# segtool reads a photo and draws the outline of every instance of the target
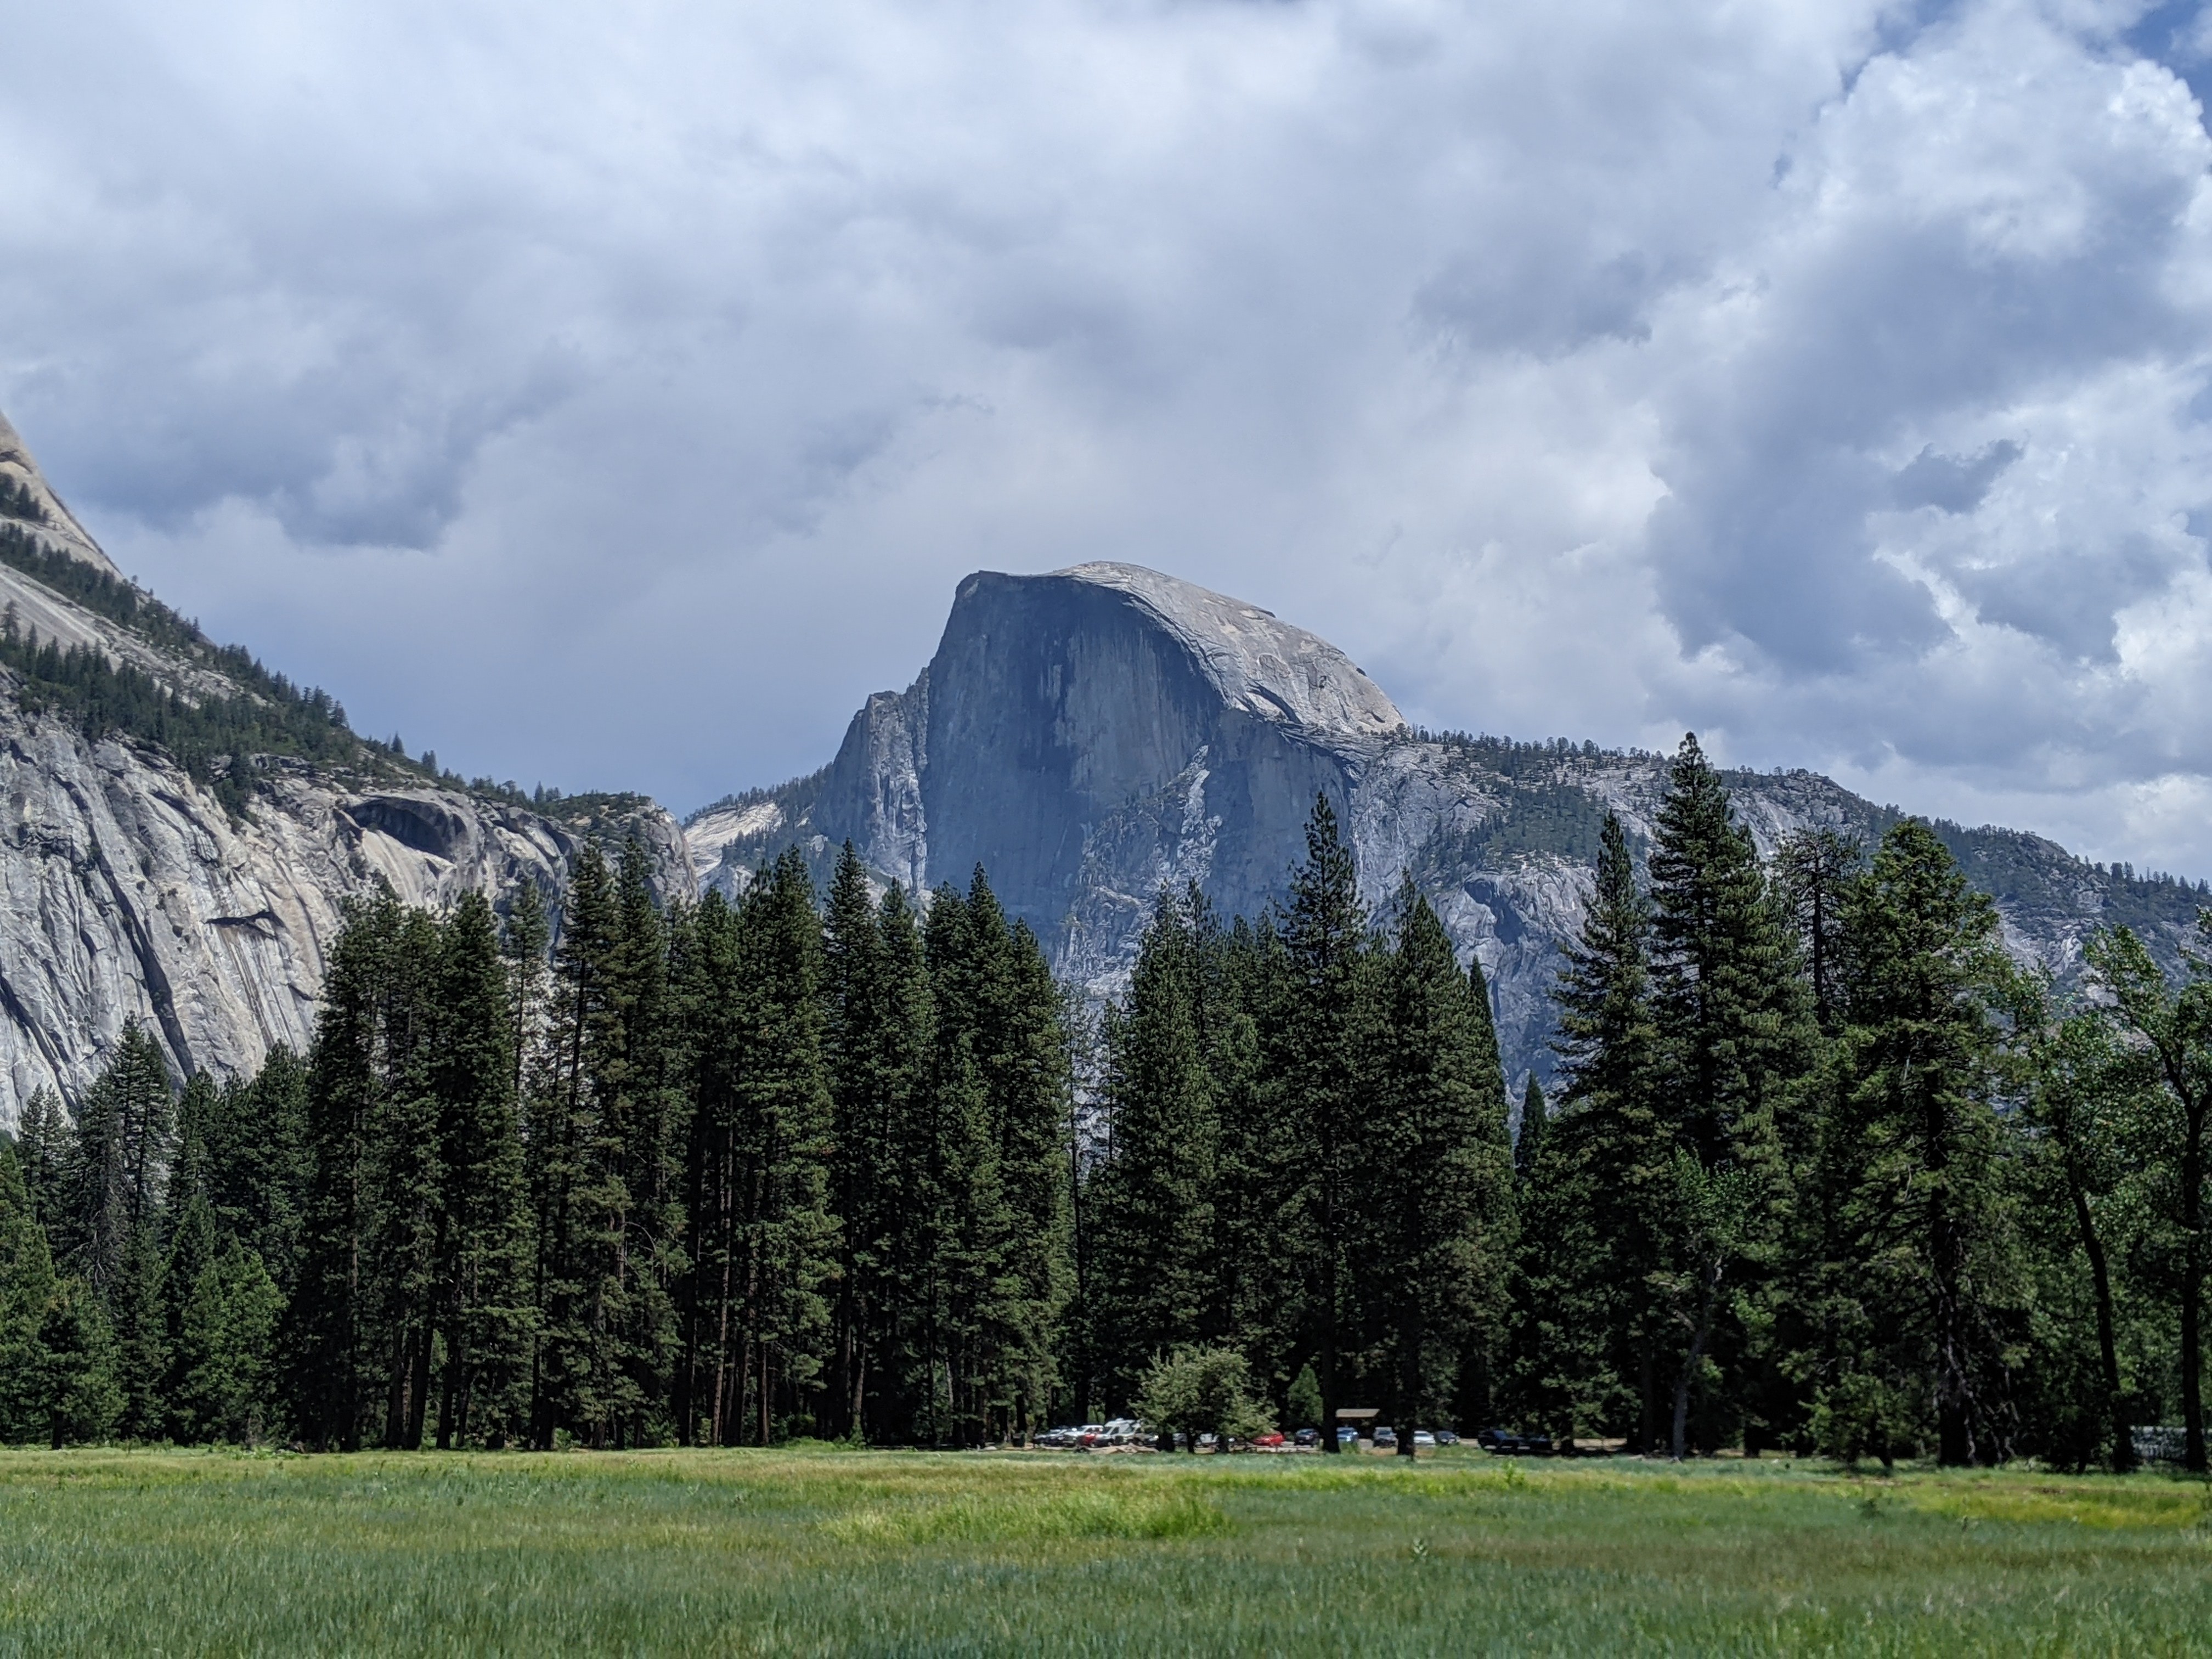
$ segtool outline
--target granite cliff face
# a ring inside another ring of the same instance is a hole
[[[1317,792],[1348,805],[1363,768],[1404,735],[1406,725],[1389,699],[1334,647],[1251,606],[1137,567],[1097,563],[1035,578],[981,573],[962,582],[938,653],[908,690],[871,696],[825,772],[697,814],[686,827],[707,879],[738,885],[761,859],[795,839],[822,860],[850,837],[879,880],[921,890],[983,866],[1004,903],[1052,945],[1062,971],[1103,985],[1121,972],[1160,884],[1198,878],[1226,911],[1255,913],[1279,891]]]
[[[797,843],[822,876],[849,837],[878,880],[921,892],[983,866],[1002,902],[1044,939],[1060,971],[1100,997],[1119,991],[1160,885],[1196,878],[1224,914],[1256,915],[1282,894],[1317,792],[1333,802],[1358,854],[1363,896],[1379,911],[1407,870],[1437,907],[1465,958],[1479,957],[1491,982],[1509,1072],[1548,1073],[1558,944],[1580,927],[1603,813],[1615,811],[1641,846],[1665,784],[1661,757],[1412,732],[1384,693],[1333,646],[1256,608],[1136,566],[1094,563],[1036,577],[981,573],[961,583],[938,653],[907,691],[872,696],[823,772],[717,804],[686,824],[701,883],[737,890],[765,860]],[[2014,952],[2066,975],[2100,921],[2129,920],[2171,955],[2201,896],[2184,884],[2103,872],[2032,836],[1938,825],[1972,877],[1996,896]],[[1898,817],[1812,773],[1729,775],[1739,811],[1765,850],[1799,825],[1831,824],[1873,838]]]
[[[64,712],[29,712],[24,673],[0,666],[0,1125],[11,1124],[32,1090],[51,1085],[74,1100],[105,1062],[129,1019],[156,1033],[179,1076],[203,1067],[222,1077],[257,1067],[273,1044],[305,1047],[341,902],[384,879],[407,902],[441,907],[477,887],[503,907],[526,881],[555,900],[586,840],[641,837],[670,895],[690,891],[688,848],[670,816],[636,797],[578,800],[542,813],[475,792],[362,744],[336,765],[272,755],[224,757],[220,775],[242,784],[229,805],[158,746],[115,732],[95,740]],[[0,602],[20,630],[135,668],[192,700],[240,694],[218,653],[182,653],[79,602],[22,568],[43,550],[114,578],[114,568],[45,483],[13,428],[0,420],[0,529],[15,562],[0,562]]]

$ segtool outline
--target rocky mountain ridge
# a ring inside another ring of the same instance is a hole
[[[1333,646],[1253,606],[1134,565],[1089,564],[1034,577],[980,572],[960,584],[939,652],[907,690],[870,696],[827,769],[777,788],[751,791],[694,814],[685,827],[702,883],[736,890],[766,859],[796,843],[823,877],[848,837],[878,881],[921,891],[982,866],[1006,908],[1040,934],[1060,971],[1099,999],[1120,991],[1160,885],[1197,879],[1224,915],[1257,915],[1282,894],[1316,792],[1330,798],[1358,854],[1363,896],[1379,912],[1407,870],[1437,908],[1462,955],[1480,959],[1492,987],[1509,1071],[1548,1074],[1558,945],[1580,927],[1603,813],[1615,811],[1640,847],[1649,839],[1668,764],[1660,756],[1413,731],[1382,691]],[[2091,866],[2030,834],[1937,824],[1971,878],[1996,897],[2011,949],[2063,978],[2078,969],[2082,942],[2100,922],[2126,920],[2172,960],[2206,895],[2186,884]],[[1831,825],[1872,840],[1902,814],[1802,771],[1728,774],[1736,807],[1765,851],[1801,825]]]

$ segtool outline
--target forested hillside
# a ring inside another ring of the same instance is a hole
[[[570,857],[589,838],[638,836],[652,853],[656,893],[667,899],[691,893],[680,832],[660,809],[637,795],[571,797],[459,775],[399,740],[358,736],[335,699],[270,670],[243,648],[216,645],[195,624],[123,577],[46,485],[11,428],[0,419],[0,1126],[14,1124],[42,1088],[82,1106],[96,1078],[121,1059],[126,1028],[136,1023],[174,1082],[198,1073],[244,1084],[278,1048],[306,1051],[343,899],[386,885],[410,902],[444,909],[471,889],[505,907],[524,884],[552,899],[565,884]]]
[[[42,1095],[0,1167],[0,1428],[11,1437],[276,1438],[318,1447],[769,1443],[803,1436],[955,1446],[1024,1438],[1050,1419],[1128,1410],[1190,1435],[1325,1425],[1353,1403],[1402,1428],[1447,1424],[1676,1455],[1740,1446],[1859,1458],[2131,1463],[2138,1424],[2180,1423],[2185,1458],[2201,1469],[2205,1118],[2212,1102],[2212,975],[2168,975],[2124,926],[2092,938],[2082,1002],[2007,955],[1993,906],[1928,824],[1894,822],[1873,845],[1836,829],[1797,831],[1765,854],[1693,741],[1672,762],[1642,858],[1618,817],[1602,817],[1584,921],[1560,969],[1558,1098],[1529,1084],[1514,1134],[1487,988],[1409,878],[1376,927],[1325,797],[1285,902],[1259,918],[1219,918],[1194,884],[1160,891],[1126,992],[1093,1028],[980,872],[916,909],[845,852],[825,896],[792,851],[730,899],[659,904],[641,849],[581,858],[557,930],[526,896],[502,927],[475,892],[441,915],[373,896],[350,903],[311,1051],[221,1087],[197,1076],[177,1101],[139,1032],[74,1114]]]

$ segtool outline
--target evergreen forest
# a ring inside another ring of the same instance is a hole
[[[975,871],[966,890],[876,891],[848,845],[824,894],[792,850],[730,899],[659,905],[638,846],[583,854],[556,916],[526,884],[501,915],[477,893],[434,915],[381,892],[349,902],[309,1053],[275,1052],[255,1078],[173,1083],[154,1040],[134,1027],[82,1100],[36,1096],[0,1158],[0,1439],[301,1444],[307,1449],[1020,1443],[1049,1424],[1129,1413],[1188,1437],[1330,1425],[1349,1407],[1400,1427],[1507,1428],[1568,1446],[1680,1456],[1732,1448],[1861,1460],[2132,1467],[2143,1425],[2179,1425],[2176,1455],[2202,1472],[2206,1114],[2212,1106],[2212,959],[2170,976],[2124,926],[2091,938],[2083,991],[2067,996],[2003,951],[1997,914],[1929,824],[1899,821],[1870,848],[1838,830],[1801,830],[1763,856],[1692,738],[1677,754],[1649,842],[1604,816],[1584,923],[1559,962],[1555,1071],[1509,1097],[1485,982],[1410,880],[1376,914],[1325,798],[1281,902],[1263,917],[1219,917],[1195,886],[1160,893],[1122,997],[1093,1015]]]

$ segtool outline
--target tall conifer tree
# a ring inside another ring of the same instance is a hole
[[[437,1102],[441,1184],[438,1203],[434,1294],[443,1357],[439,1388],[437,1444],[443,1449],[487,1437],[502,1441],[524,1428],[519,1419],[532,1319],[528,1300],[528,1209],[516,1096],[510,970],[501,959],[497,926],[485,896],[473,890],[465,895],[441,931],[436,970],[439,1031],[429,1079]]]
[[[544,1069],[534,1092],[531,1141],[537,1172],[538,1329],[533,1359],[532,1425],[535,1443],[546,1448],[563,1428],[594,1446],[610,1445],[644,1407],[632,1346],[636,1283],[629,1259],[631,1192],[626,1177],[629,1152],[626,952],[621,900],[603,855],[594,845],[578,856],[564,903]]]
[[[2088,953],[2091,968],[2112,999],[2109,1018],[2146,1048],[2155,1066],[2156,1085],[2148,1091],[2153,1108],[2143,1127],[2152,1207],[2159,1224],[2154,1254],[2165,1270],[2158,1274],[2176,1304],[2185,1466],[2193,1473],[2206,1474],[2209,1466],[2202,1382],[2204,1287],[2212,1268],[2212,1216],[2208,1216],[2207,1137],[2212,1131],[2212,961],[2192,952],[2181,985],[2172,985],[2133,930],[2120,927],[2094,939]],[[2200,942],[2212,945],[2212,921],[2199,910]]]
[[[1660,1035],[1653,1017],[1650,970],[1650,912],[1639,887],[1625,829],[1607,814],[1589,908],[1555,988],[1562,1095],[1534,1164],[1526,1201],[1518,1358],[1520,1393],[1532,1417],[1559,1432],[1601,1431],[1632,1407],[1634,1444],[1649,1449],[1656,1437],[1656,1328],[1647,1311],[1645,1282],[1660,1267],[1658,1212],[1672,1168],[1670,1150],[1653,1097]]]
[[[349,1451],[362,1445],[364,1420],[374,1398],[378,1293],[374,1244],[380,1195],[375,1146],[391,1079],[386,1062],[392,960],[399,933],[401,908],[387,887],[346,903],[341,928],[327,957],[322,1003],[308,1065],[307,1139],[310,1175],[301,1225],[301,1261],[297,1291],[288,1310],[283,1341],[288,1390],[303,1437],[313,1446]]]
[[[1090,1317],[1093,1347],[1109,1360],[1099,1380],[1112,1410],[1126,1411],[1137,1396],[1147,1366],[1160,1354],[1228,1334],[1208,1327],[1217,1305],[1217,1223],[1214,1210],[1222,1136],[1212,1078],[1200,1030],[1203,910],[1194,889],[1179,896],[1164,888],[1142,942],[1124,1004],[1107,1011],[1102,1030],[1105,1061],[1103,1087],[1109,1133],[1104,1160],[1091,1186]]]
[[[1746,1334],[1729,1318],[1744,1279],[1770,1261],[1788,1209],[1789,1182],[1778,1125],[1790,1085],[1807,1069],[1813,1035],[1792,939],[1769,892],[1752,836],[1735,818],[1725,788],[1692,734],[1685,737],[1656,818],[1650,860],[1653,1018],[1660,1033],[1651,1092],[1672,1171],[1653,1187],[1656,1258],[1647,1284],[1657,1304],[1645,1340],[1657,1349],[1672,1401],[1671,1449],[1684,1455],[1689,1396],[1723,1344],[1740,1348]],[[1741,1400],[1744,1378],[1722,1379]]]
[[[1401,1455],[1413,1456],[1414,1429],[1451,1406],[1472,1334],[1496,1317],[1512,1237],[1511,1169],[1503,1076],[1479,966],[1471,980],[1457,968],[1449,935],[1407,876],[1396,896],[1394,938],[1379,975],[1380,1034],[1360,1170],[1359,1265],[1372,1285],[1366,1303],[1369,1340],[1379,1349],[1380,1385],[1399,1431]]]
[[[1319,794],[1306,827],[1306,860],[1294,873],[1281,922],[1282,951],[1271,1018],[1270,1066],[1280,1087],[1285,1126],[1298,1145],[1297,1189],[1289,1197],[1296,1210],[1304,1335],[1315,1353],[1326,1429],[1342,1404],[1344,1328],[1354,1218],[1346,1182],[1364,1108],[1362,1070],[1370,1047],[1371,973],[1365,921],[1358,901],[1355,859],[1340,835],[1334,807]],[[1333,1432],[1323,1434],[1325,1449],[1338,1449]]]
[[[1853,974],[1841,1066],[1823,1129],[1822,1177],[1832,1188],[1839,1235],[1829,1249],[1837,1367],[1827,1383],[1823,1419],[1838,1451],[1846,1421],[1876,1420],[1875,1438],[1887,1443],[1916,1434],[1915,1398],[1931,1395],[1936,1454],[1947,1465],[1997,1460],[2007,1455],[2013,1427],[2008,1355],[2018,1334],[2013,1316],[2021,1294],[1996,1096],[2000,1084],[1998,1018],[2011,971],[1999,945],[1995,906],[1970,888],[1942,842],[1925,824],[1909,819],[1886,834],[1847,914]]]

